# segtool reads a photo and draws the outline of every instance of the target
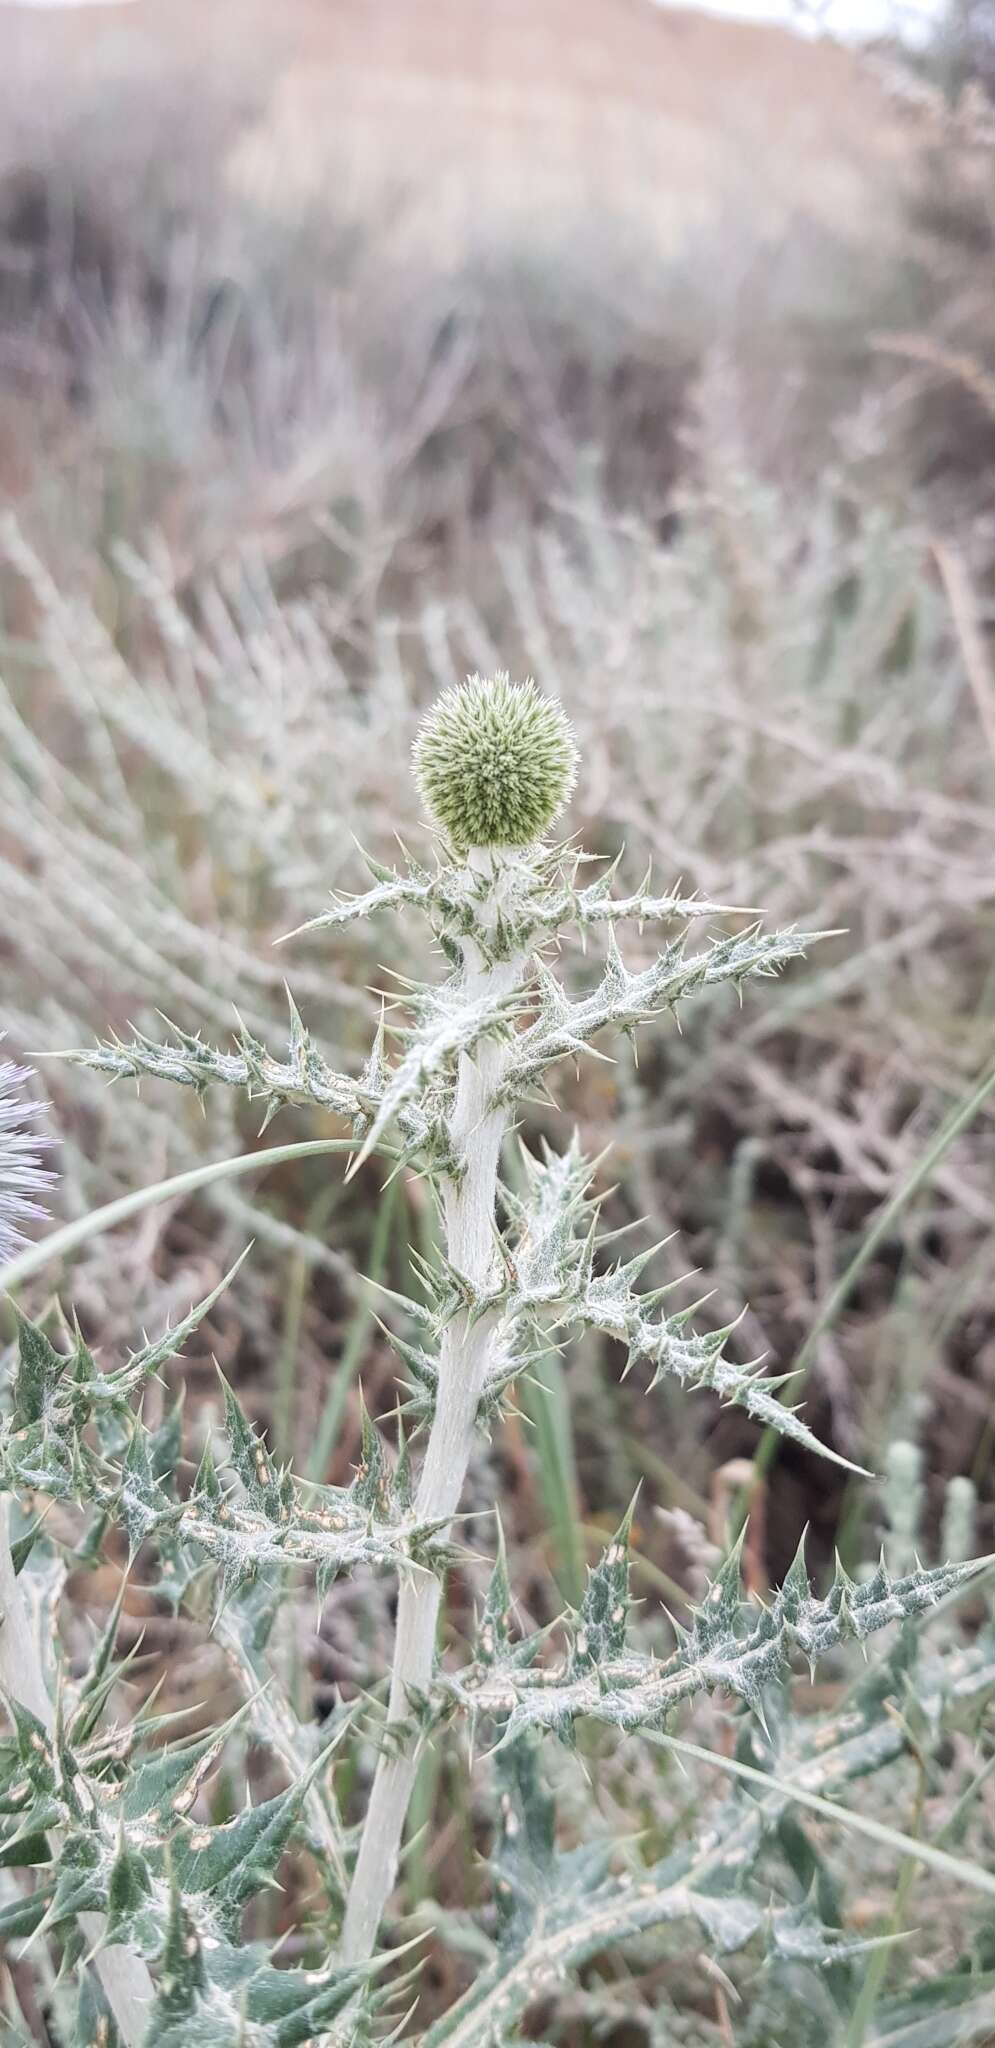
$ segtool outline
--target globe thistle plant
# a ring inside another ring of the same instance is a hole
[[[440,1627],[451,1566],[472,1574],[459,1519],[469,1469],[514,1402],[516,1383],[575,1335],[600,1334],[647,1380],[720,1397],[806,1454],[833,1457],[758,1362],[735,1357],[734,1326],[710,1328],[643,1279],[652,1251],[625,1258],[601,1223],[598,1178],[576,1135],[562,1147],[510,1143],[524,1100],[554,1102],[556,1072],[648,1020],[787,968],[818,934],[763,930],[730,907],[674,893],[620,892],[616,864],[585,882],[581,852],[545,837],[569,796],[576,756],[562,710],[502,675],[445,694],[426,717],[414,749],[419,788],[444,842],[432,864],[371,865],[374,887],[311,918],[312,932],[397,910],[424,917],[444,970],[407,991],[407,1016],[389,1045],[384,1019],[358,1071],[334,1071],[291,1001],[287,1047],[274,1052],[247,1031],[219,1050],[196,1034],[114,1041],[75,1056],[103,1074],[240,1090],[266,1108],[309,1105],[339,1121],[340,1136],[305,1146],[418,1173],[437,1207],[439,1253],[411,1259],[416,1294],[390,1296],[405,1408],[392,1442],[363,1410],[361,1459],[350,1486],[316,1484],[278,1466],[230,1388],[197,1470],[178,1488],[179,1409],[152,1431],[141,1418],[141,1392],[181,1350],[222,1289],[116,1364],[97,1365],[76,1325],[61,1344],[22,1317],[0,1440],[0,1492],[80,1505],[92,1519],[74,1558],[89,1557],[115,1522],[148,1590],[210,1622],[244,1698],[235,1722],[192,1742],[154,1720],[147,1730],[113,1725],[115,1614],[85,1669],[29,1624],[51,1608],[55,1538],[34,1529],[0,1548],[0,1671],[13,1731],[0,1745],[0,1869],[29,1868],[32,1882],[0,1902],[0,1939],[58,1942],[57,2039],[76,2048],[367,2048],[394,2038],[426,2048],[516,2048],[535,2037],[528,2009],[573,1985],[585,2039],[601,2035],[605,1996],[628,1977],[600,1963],[616,1947],[642,1955],[675,1924],[724,1961],[716,1983],[752,1955],[762,1987],[748,2041],[801,2039],[814,2012],[821,2040],[866,2040],[863,1969],[878,1939],[848,1930],[808,1812],[897,1845],[906,1859],[992,1895],[995,1881],[934,1845],[837,1804],[848,1787],[910,1758],[932,1775],[948,1735],[995,1697],[995,1629],[930,1654],[914,1624],[970,1582],[978,1567],[894,1558],[816,1593],[802,1551],[766,1605],[745,1597],[736,1545],[665,1651],[629,1607],[630,1510],[554,1632],[516,1637],[508,1561],[496,1518],[492,1569],[475,1624],[450,1648]],[[389,2003],[405,1989],[392,1929],[403,1839],[424,1747],[455,1728],[488,1753],[480,1796],[490,1800],[489,1896],[479,1917],[436,1901],[432,1931],[460,1960],[465,1986],[421,2033]],[[320,1601],[339,1573],[392,1573],[398,1586],[392,1666],[372,1715],[344,1710],[321,1728],[302,1720],[269,1647],[292,1585],[313,1578]],[[685,1839],[654,1823],[616,1844],[558,1837],[548,1744],[573,1748],[584,1724],[684,1750],[707,1767],[709,1818]],[[271,1888],[293,1843],[310,1851],[314,1904],[300,1968],[245,1935],[244,1910]],[[236,1725],[279,1763],[284,1789],[218,1822],[201,1794]],[[992,1983],[987,1965],[928,1987],[930,2039],[974,2041]],[[793,1712],[796,1677],[884,1632],[886,1654],[823,1714]],[[736,1720],[735,1740],[704,1751],[673,1734],[679,1716],[708,1693]],[[352,1788],[362,1787],[371,1731],[378,1761],[355,1828],[343,1825],[331,1774],[333,1756],[350,1747]],[[925,2048],[917,2020],[879,2000],[873,2040]],[[659,949],[629,965],[616,934],[629,923],[664,931]],[[600,956],[578,989],[567,961],[572,938]],[[748,1780],[725,1797],[713,1793],[716,1772]]]

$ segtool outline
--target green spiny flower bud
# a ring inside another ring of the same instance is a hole
[[[516,685],[503,673],[489,680],[474,675],[458,688],[443,692],[423,721],[413,751],[415,776],[425,805],[459,851],[475,846],[525,846],[541,837],[563,808],[573,786],[577,754],[571,727],[559,705],[541,695],[531,680]]]

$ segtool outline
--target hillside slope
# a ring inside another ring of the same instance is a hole
[[[237,125],[227,169],[237,189],[281,211],[308,202],[392,214],[404,195],[404,231],[426,230],[439,253],[456,255],[525,229],[541,248],[570,232],[626,221],[638,242],[667,253],[709,221],[749,222],[750,240],[777,238],[800,212],[844,235],[891,210],[909,154],[906,126],[863,62],[849,51],[775,28],[652,6],[649,0],[284,0],[278,9],[262,0],[139,0],[55,16],[0,9],[5,68],[15,105],[43,129],[61,89],[96,94],[110,84],[135,104],[182,81],[185,92],[216,101]]]

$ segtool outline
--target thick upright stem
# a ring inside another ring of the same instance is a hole
[[[0,1495],[0,1681],[5,1691],[50,1731],[54,1721],[52,1704],[13,1564],[9,1536],[9,1498]],[[93,1963],[125,2048],[139,2048],[145,2037],[148,2017],[155,1994],[152,1979],[142,1959],[119,1945],[98,1947]],[[78,1920],[88,1942],[95,1946],[102,1941],[105,1922],[100,1914],[81,1913]]]
[[[494,1225],[499,1152],[508,1117],[503,1109],[490,1110],[508,1054],[502,1042],[487,1037],[471,1058],[462,1058],[450,1134],[464,1171],[446,1186],[443,1199],[447,1254],[455,1268],[479,1287],[486,1285],[494,1264]],[[485,1314],[471,1326],[464,1312],[448,1323],[441,1339],[436,1405],[416,1500],[418,1517],[449,1519],[457,1510],[473,1444],[497,1317]],[[403,1829],[418,1766],[418,1743],[409,1740],[399,1753],[381,1755],[370,1800],[343,1930],[343,1956],[349,1963],[364,1960],[373,1951],[380,1919],[394,1886]],[[387,1721],[401,1724],[410,1712],[412,1698],[428,1690],[432,1678],[442,1583],[434,1574],[421,1573],[402,1582]],[[488,967],[469,941],[463,992],[474,997],[512,993],[522,977],[522,955]],[[469,858],[483,872],[492,873],[492,855],[476,849]],[[499,877],[486,912],[494,920],[499,906]]]

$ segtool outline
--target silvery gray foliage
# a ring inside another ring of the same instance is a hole
[[[886,1654],[859,1677],[838,1712],[798,1715],[785,1677],[767,1687],[762,1712],[739,1721],[736,1755],[770,1778],[770,1790],[745,1792],[740,1785],[718,1801],[696,1836],[654,1862],[620,1854],[613,1843],[559,1852],[535,1732],[501,1744],[495,1756],[498,1797],[494,1859],[498,1905],[489,1956],[459,2003],[429,2030],[422,2048],[511,2048],[522,2041],[522,2016],[586,1963],[623,1942],[637,1957],[647,1937],[676,1925],[685,1944],[688,1927],[707,1954],[727,1960],[756,1951],[765,1958],[764,1997],[770,2034],[744,2034],[750,2041],[803,2040],[803,2014],[816,2003],[825,2040],[842,2043],[864,1958],[879,1938],[856,1936],[845,1927],[839,1890],[818,1843],[799,1822],[787,1786],[844,1802],[847,1792],[902,1766],[912,1733],[896,1705],[914,1713],[915,1738],[934,1759],[953,1729],[980,1715],[995,1689],[995,1631],[990,1624],[970,1649],[940,1658],[929,1655],[928,1640],[907,1628],[896,1633]],[[979,1970],[936,1979],[918,1994],[923,2031],[914,2032],[917,1998],[892,1998],[881,2006],[876,2040],[901,2048],[927,2048],[928,2041],[982,2041],[991,2019],[991,1973]],[[478,1642],[481,1664],[492,1655],[507,1584],[492,1590]],[[720,1606],[749,1613],[730,1582]],[[630,1998],[627,2016],[644,2016]]]
[[[729,1694],[761,1716],[765,1695],[797,1658],[813,1673],[820,1662],[851,1641],[860,1645],[889,1626],[924,1613],[972,1579],[977,1565],[946,1565],[891,1578],[882,1559],[869,1578],[855,1584],[839,1566],[826,1596],[814,1598],[801,1547],[781,1588],[763,1609],[742,1601],[739,1563],[745,1530],[698,1608],[693,1608],[674,1654],[664,1660],[636,1650],[628,1641],[628,1540],[629,1516],[590,1574],[585,1600],[569,1631],[567,1653],[561,1664],[525,1664],[509,1642],[504,1660],[496,1658],[491,1630],[486,1653],[478,1662],[440,1680],[441,1689],[474,1721],[483,1715],[502,1722],[504,1744],[535,1730],[548,1730],[570,1739],[576,1722],[589,1717],[624,1731],[665,1726],[679,1706],[699,1693]]]
[[[197,1470],[178,1483],[179,1409],[147,1428],[141,1395],[213,1307],[219,1288],[178,1324],[116,1362],[98,1362],[76,1324],[47,1327],[20,1317],[0,1435],[0,1489],[10,1502],[74,1504],[86,1518],[73,1557],[91,1562],[112,1526],[144,1583],[175,1610],[210,1618],[244,1693],[237,1719],[191,1744],[150,1713],[122,1723],[116,1608],[83,1671],[69,1668],[52,1623],[67,1539],[27,1515],[0,1546],[6,1596],[0,1655],[10,1731],[0,1743],[0,1865],[31,1874],[17,1891],[0,1893],[0,1935],[10,1943],[56,1941],[61,1960],[59,2048],[362,2048],[393,2037],[431,2048],[513,2048],[537,2007],[559,2044],[558,1995],[595,2027],[609,1987],[584,1967],[616,1950],[657,1955],[673,1927],[742,1978],[769,2039],[797,2038],[798,2012],[819,2012],[822,2041],[839,2044],[877,1934],[855,1931],[798,1796],[829,1794],[845,1818],[847,1788],[915,1757],[932,1769],[952,1731],[971,1727],[995,1693],[995,1635],[989,1623],[970,1647],[918,1625],[973,1580],[971,1563],[875,1570],[814,1591],[802,1551],[766,1606],[744,1594],[737,1546],[662,1656],[629,1602],[631,1510],[590,1575],[581,1605],[548,1631],[519,1635],[502,1536],[473,1640],[458,1654],[435,1654],[446,1571],[459,1551],[462,1482],[482,1433],[498,1428],[517,1381],[576,1333],[600,1331],[625,1351],[625,1368],[717,1395],[806,1450],[847,1462],[819,1443],[760,1363],[735,1359],[735,1325],[713,1330],[644,1279],[653,1251],[622,1259],[600,1226],[598,1172],[574,1137],[560,1149],[523,1142],[521,1173],[510,1174],[511,1126],[524,1099],[551,1094],[560,1063],[604,1054],[615,1036],[721,989],[735,992],[792,964],[817,934],[766,931],[727,905],[618,887],[618,862],[594,876],[576,845],[507,846],[499,829],[494,844],[390,869],[370,860],[374,886],[308,920],[311,933],[384,912],[421,915],[444,969],[384,1007],[367,1059],[353,1076],[330,1068],[291,998],[287,1047],[271,1050],[240,1026],[229,1051],[186,1031],[110,1042],[73,1056],[108,1076],[237,1089],[261,1105],[264,1125],[289,1104],[341,1117],[355,1138],[353,1172],[372,1154],[425,1176],[439,1208],[441,1251],[430,1263],[412,1256],[416,1291],[391,1320],[405,1388],[391,1443],[363,1411],[360,1464],[349,1488],[314,1485],[278,1465],[229,1386]],[[391,1902],[404,1823],[423,1743],[454,1729],[490,1753],[484,1775],[493,1821],[488,1897],[475,1916],[438,1906],[438,1936],[476,1964],[466,1990],[427,2027],[410,2016],[412,1958],[398,1962],[379,1931]],[[703,1790],[704,1817],[666,1851],[601,1833],[563,1844],[549,1762],[552,1735],[570,1752],[583,1725],[653,1742],[701,1695],[722,1703],[757,1786]],[[283,1692],[268,1652],[281,1603],[302,1580],[321,1598],[337,1574],[364,1567],[398,1580],[397,1644],[386,1714],[341,1712],[320,1738]],[[306,1969],[243,1937],[245,1908],[277,1879],[295,1843],[316,1857],[317,1891],[305,1931]],[[235,1734],[248,1728],[281,1764],[286,1789],[220,1824],[205,1793]],[[433,786],[458,818],[497,815],[503,758],[493,709],[515,698],[505,679],[493,700],[477,678],[469,708],[448,706],[464,751],[476,704],[488,706],[488,762],[466,809],[432,752]],[[924,1987],[935,2040],[978,2041],[981,2004],[956,1973]],[[373,1732],[380,1756],[359,1829],[338,1812],[332,1764]],[[545,721],[553,738],[535,788],[517,786],[510,815],[553,816],[573,763],[560,723]],[[795,1687],[819,1666],[840,1677],[876,1635],[884,1646],[833,1712],[797,1715]],[[891,2048],[925,2048],[914,2001],[880,2002],[875,2039]],[[577,939],[595,955],[581,977],[562,964]],[[507,772],[527,777],[529,754],[516,740]],[[124,1955],[139,1973],[128,1981],[107,1960]],[[657,2008],[651,2038],[670,2038]]]

